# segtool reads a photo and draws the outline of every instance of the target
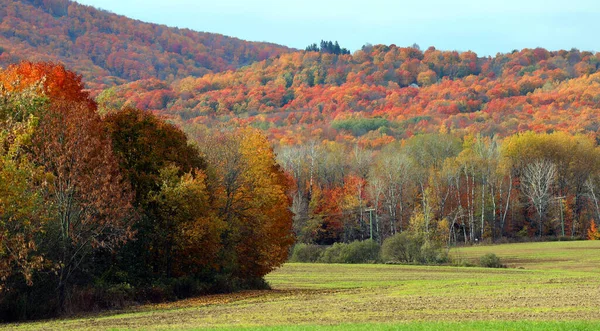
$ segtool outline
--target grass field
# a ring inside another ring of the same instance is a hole
[[[267,276],[273,291],[250,291],[228,295],[217,295],[185,300],[174,303],[138,307],[126,312],[116,312],[84,318],[3,326],[10,329],[29,330],[74,329],[104,330],[111,329],[198,329],[207,328],[228,329],[247,328],[251,330],[357,330],[362,329],[385,330],[403,329],[412,330],[600,330],[600,241],[513,244],[462,248],[451,251],[451,255],[460,259],[475,261],[484,253],[494,252],[510,267],[505,269],[489,269],[469,267],[441,267],[378,265],[289,264]]]
[[[525,243],[487,246],[476,246],[452,249],[451,254],[452,257],[476,262],[478,258],[487,253],[493,253],[500,257],[505,264],[510,268],[518,268],[546,270],[549,269],[579,271],[587,271],[600,273],[600,243],[597,241],[583,241],[569,242],[564,241],[560,242]]]

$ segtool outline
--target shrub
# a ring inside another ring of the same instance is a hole
[[[407,232],[402,232],[388,238],[383,242],[381,255],[384,262],[411,263],[415,262],[418,260],[420,253],[420,247],[423,243],[418,242]]]
[[[177,278],[172,280],[171,288],[172,292],[178,299],[182,299],[199,295],[206,292],[207,285],[189,276],[185,277]]]
[[[364,241],[355,241],[347,244],[342,248],[340,258],[342,262],[340,263],[373,263],[378,262],[379,258],[380,247],[375,241],[371,240],[366,240]]]
[[[441,245],[431,241],[425,241],[420,249],[420,259],[417,261],[422,264],[440,264],[448,262],[448,255]]]
[[[314,245],[310,245],[299,243],[294,246],[293,250],[291,255],[290,262],[298,262],[311,263],[318,262],[323,254],[325,250],[325,246]]]
[[[414,235],[408,232],[402,232],[386,239],[383,244],[381,256],[384,262],[403,263],[436,264],[444,263],[448,261],[448,256],[441,246],[433,242],[426,240],[422,237]]]
[[[355,241],[349,244],[341,243],[336,243],[328,248],[324,251],[320,261],[326,263],[373,263],[378,261],[380,248],[378,244],[370,239],[365,241]]]
[[[341,257],[340,257],[343,246],[347,244],[341,243],[334,243],[334,244],[326,249],[323,253],[321,257],[320,262],[327,263],[342,263],[341,261]]]
[[[500,258],[494,254],[493,253],[489,253],[481,257],[479,263],[481,267],[494,268],[503,268],[504,266],[501,262]]]
[[[473,267],[477,266],[467,259],[452,259],[452,262],[453,266],[460,267]]]

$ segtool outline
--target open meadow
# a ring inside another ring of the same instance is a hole
[[[484,254],[492,252],[498,255],[509,268],[489,269],[473,267],[385,265],[287,264],[266,277],[274,290],[268,291],[249,291],[233,294],[207,296],[165,304],[140,306],[124,312],[114,312],[72,319],[5,325],[9,329],[25,330],[84,329],[94,330],[131,329],[157,330],[162,329],[202,329],[206,328],[278,330],[331,329],[335,330],[372,329],[378,330],[397,329],[432,330],[442,329],[463,330],[499,329],[504,330],[600,330],[600,241],[580,241],[513,244],[459,248],[451,251],[451,256],[458,259],[475,261]]]

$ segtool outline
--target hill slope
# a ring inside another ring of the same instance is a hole
[[[548,51],[541,48],[523,50],[491,57],[479,57],[473,52],[440,51],[432,47],[426,50],[381,45],[365,47],[351,55],[298,51],[271,44],[247,42],[215,34],[201,33],[140,22],[65,0],[1,0],[0,7],[0,66],[23,59],[59,61],[83,75],[85,83],[96,92],[117,85],[101,95],[100,102],[113,106],[131,105],[167,114],[184,125],[223,125],[229,127],[251,125],[266,130],[274,142],[293,144],[310,140],[335,140],[375,147],[422,132],[452,131],[461,133],[476,132],[502,136],[525,130],[541,131],[595,132],[600,128],[598,113],[600,106],[600,54],[575,50]]]
[[[266,43],[255,43],[210,33],[203,33],[146,23],[66,0],[0,0],[0,66],[22,60],[63,62],[69,69],[78,71],[91,88],[100,88],[139,79],[153,78],[168,80],[233,69],[289,51],[287,47]]]
[[[600,94],[600,55],[576,50],[551,52],[541,48],[516,51],[510,54],[499,54],[495,57],[479,57],[474,53],[441,51],[431,48],[423,52],[418,49],[379,45],[358,51],[351,55],[337,55],[312,52],[297,52],[260,62],[236,71],[207,75],[200,78],[185,78],[169,84],[154,80],[133,82],[110,91],[111,99],[118,105],[129,104],[146,109],[159,110],[189,123],[234,126],[249,124],[267,130],[275,141],[292,144],[310,139],[348,141],[375,146],[397,139],[407,138],[418,132],[456,131],[479,132],[490,135],[506,135],[525,130],[542,132],[557,130],[573,132],[596,132],[599,126]]]

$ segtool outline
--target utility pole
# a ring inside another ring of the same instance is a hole
[[[373,229],[372,212],[376,210],[373,208],[369,208],[371,209],[366,209],[363,211],[368,212],[369,212],[370,228],[370,239],[373,240]]]

